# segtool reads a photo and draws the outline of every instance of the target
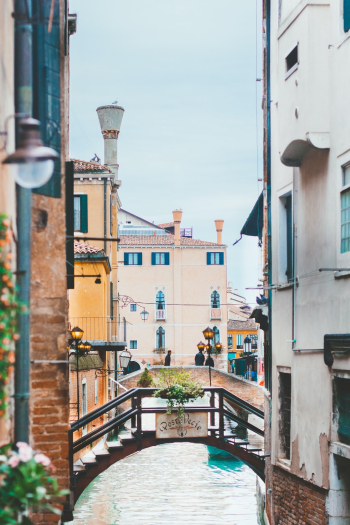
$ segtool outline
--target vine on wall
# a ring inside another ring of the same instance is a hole
[[[27,306],[20,306],[17,300],[13,274],[11,270],[12,266],[11,262],[12,258],[11,248],[12,236],[12,232],[10,228],[10,221],[5,213],[0,213],[0,417],[4,416],[6,410],[8,399],[8,391],[7,387],[9,380],[9,369],[15,363],[14,344],[20,337],[17,331],[17,314],[21,311],[27,311]]]

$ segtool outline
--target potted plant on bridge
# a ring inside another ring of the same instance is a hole
[[[154,382],[153,378],[150,373],[148,369],[149,368],[145,368],[138,382],[137,381],[137,386],[144,388],[149,388],[154,386]]]
[[[167,413],[170,415],[173,409],[177,408],[177,416],[180,417],[184,414],[186,403],[191,402],[198,398],[202,398],[204,395],[204,391],[201,385],[192,379],[191,374],[180,368],[173,368],[160,370],[157,381],[157,387],[160,389],[154,393],[154,397],[158,397],[167,401]]]

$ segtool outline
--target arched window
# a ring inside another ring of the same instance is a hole
[[[213,345],[214,345],[218,342],[220,341],[220,333],[219,329],[215,326],[213,328],[214,337],[213,338]]]
[[[211,308],[220,308],[220,294],[216,291],[214,291],[211,295]]]
[[[163,292],[161,291],[159,291],[156,295],[156,309],[159,310],[164,310],[165,308],[165,296]]]
[[[160,326],[156,332],[156,347],[157,349],[161,348],[165,348],[165,330],[161,327]]]

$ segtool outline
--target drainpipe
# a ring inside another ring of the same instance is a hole
[[[104,251],[106,256],[107,254],[106,248],[107,246],[107,240],[106,242],[107,234],[107,180],[108,179],[104,178],[104,239],[105,237],[104,246]]]
[[[30,299],[31,223],[31,190],[16,185],[17,240],[17,274],[18,298],[20,302],[28,306],[28,312],[19,314],[18,319],[18,327],[21,337],[16,346],[15,391],[14,397],[15,401],[15,412],[14,416],[15,430],[15,442],[22,441],[29,442],[29,379],[30,357],[30,319],[29,315]],[[28,19],[32,14],[32,0],[15,0],[14,4],[15,32],[15,110],[17,114],[32,116],[33,87],[32,68],[32,26]],[[19,143],[18,126],[16,126],[16,143]]]
[[[266,103],[267,107],[266,112],[266,124],[267,142],[266,155],[267,177],[267,208],[268,230],[268,269],[269,301],[269,325],[268,340],[269,348],[268,371],[268,377],[269,379],[267,387],[271,394],[272,392],[272,316],[272,292],[271,288],[272,282],[272,248],[271,225],[271,94],[270,61],[270,51],[271,31],[270,27],[271,21],[271,8],[270,4],[271,0],[266,0]]]

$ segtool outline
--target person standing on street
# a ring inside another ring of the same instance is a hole
[[[171,362],[171,350],[169,350],[165,358],[164,366],[170,366]]]
[[[205,356],[203,355],[203,351],[201,348],[195,356],[195,365],[198,366],[203,366],[205,361]]]

